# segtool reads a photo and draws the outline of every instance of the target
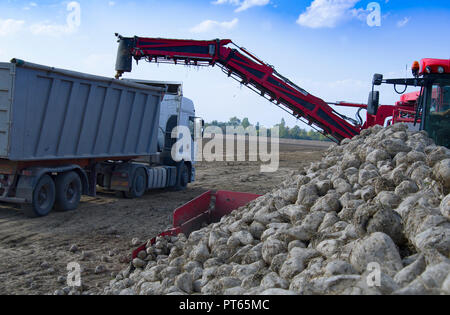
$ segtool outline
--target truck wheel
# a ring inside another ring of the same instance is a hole
[[[58,211],[70,211],[75,210],[78,206],[81,198],[82,190],[82,185],[81,180],[79,176],[76,172],[69,172],[58,175],[56,179],[56,205],[55,209]]]
[[[55,203],[55,199],[56,191],[55,184],[52,178],[48,175],[43,175],[39,180],[33,191],[33,197],[32,204],[23,205],[22,209],[27,216],[32,218],[41,217],[47,216],[51,211]]]
[[[147,173],[145,169],[141,167],[136,170],[133,177],[131,185],[130,191],[124,193],[124,196],[129,199],[139,198],[143,196],[147,190]]]
[[[189,176],[190,176],[188,167],[183,161],[178,167],[179,173],[177,177],[177,183],[173,190],[178,191],[182,191],[186,189],[189,183]]]

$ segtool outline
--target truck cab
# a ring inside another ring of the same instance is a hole
[[[153,164],[178,166],[181,161],[186,165],[189,174],[188,183],[195,182],[195,164],[198,147],[195,135],[200,135],[196,131],[202,129],[204,124],[203,119],[196,116],[195,106],[193,101],[183,95],[183,82],[140,80],[136,79],[123,79],[130,82],[156,87],[163,87],[167,89],[161,104],[159,125],[158,138],[158,154],[150,157],[150,162]],[[183,127],[189,130],[190,143],[189,148],[190,152],[181,155],[179,152],[173,152],[173,148],[176,142],[181,139],[172,133],[176,127]]]

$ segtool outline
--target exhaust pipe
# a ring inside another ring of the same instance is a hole
[[[132,60],[131,49],[135,47],[135,38],[129,38],[123,37],[116,33],[118,40],[119,45],[117,54],[115,70],[117,71],[115,78],[118,79],[126,72],[132,72]]]

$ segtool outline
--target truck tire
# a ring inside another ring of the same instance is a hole
[[[81,180],[79,176],[76,172],[69,172],[58,175],[56,179],[56,203],[55,210],[60,211],[71,211],[77,209],[81,199],[82,189],[82,185]]]
[[[54,206],[56,197],[56,189],[55,184],[52,178],[48,175],[43,175],[39,180],[33,191],[32,203],[21,206],[23,211],[29,218],[34,218],[47,216],[51,211]]]
[[[177,184],[173,188],[174,191],[181,191],[186,190],[187,187],[189,183],[189,169],[187,165],[183,162],[182,162],[178,165],[177,170],[178,170],[177,179]]]
[[[141,167],[134,172],[133,179],[132,179],[130,191],[124,193],[125,198],[131,199],[140,198],[144,195],[147,190],[147,173],[145,169]]]

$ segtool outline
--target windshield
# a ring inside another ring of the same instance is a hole
[[[431,137],[435,140],[436,144],[448,147],[450,147],[450,80],[441,80],[435,82],[432,87],[432,91],[428,95],[429,105],[428,107],[429,113],[426,118],[427,122],[425,128]]]

